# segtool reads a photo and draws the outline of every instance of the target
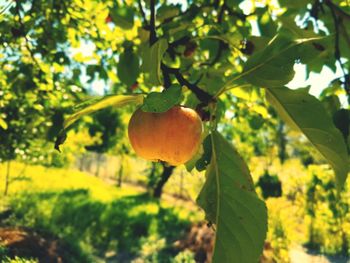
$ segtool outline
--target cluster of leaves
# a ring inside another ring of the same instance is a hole
[[[144,111],[162,112],[179,103],[197,109],[204,120],[211,120],[207,126],[209,147],[195,167],[207,168],[207,180],[198,198],[199,205],[205,210],[208,220],[216,225],[216,244],[213,257],[214,262],[228,262],[233,258],[241,262],[254,262],[261,252],[266,230],[267,217],[265,205],[255,194],[250,174],[244,162],[233,147],[218,130],[225,135],[231,124],[224,119],[226,109],[232,111],[233,116],[241,116],[244,110],[250,112],[251,104],[266,105],[260,98],[265,95],[267,101],[288,125],[302,132],[335,171],[337,185],[340,190],[346,179],[348,170],[349,110],[341,108],[338,95],[349,94],[349,30],[345,25],[349,18],[349,8],[344,0],[332,1],[279,1],[279,3],[257,4],[253,0],[251,7],[244,7],[243,1],[190,1],[175,5],[164,1],[57,1],[22,2],[16,1],[7,13],[1,17],[1,42],[5,56],[1,60],[6,90],[16,95],[14,99],[0,100],[5,105],[15,104],[14,108],[18,109],[26,103],[25,116],[18,118],[24,121],[21,129],[30,122],[24,119],[49,112],[53,104],[59,105],[70,98],[70,103],[79,100],[80,92],[75,92],[71,85],[82,87],[82,78],[86,77],[88,85],[98,79],[106,82],[112,94],[133,93],[149,93],[144,100],[142,94],[126,95],[113,95],[98,101],[90,102],[63,122],[64,130],[69,128],[78,118],[109,106],[121,106],[132,102],[141,104]],[[293,67],[296,61],[306,64],[308,72],[320,72],[324,64],[335,71],[337,62],[343,71],[343,76],[337,80],[338,88],[329,88],[322,98],[327,108],[316,98],[308,94],[308,88],[291,90],[284,86],[293,79],[295,73]],[[249,97],[254,93],[259,95],[259,99],[239,108],[235,108],[238,99],[234,92],[238,90],[248,90]],[[0,124],[7,137],[19,132],[7,127],[15,127],[8,114],[2,112]],[[249,117],[251,127],[260,128],[264,120],[260,109]],[[82,44],[92,49],[92,55],[84,56]],[[29,103],[20,99],[31,94],[35,103]],[[66,139],[62,131],[56,143],[57,147]],[[30,109],[37,103],[43,107],[30,114]],[[266,112],[265,118],[274,117],[271,110]]]
[[[193,215],[193,211],[189,211],[183,207],[151,198],[148,194],[140,193],[140,189],[131,186],[122,188],[117,188],[107,184],[98,178],[72,170],[49,168],[50,176],[47,176],[47,169],[40,166],[29,166],[26,175],[26,179],[13,186],[18,194],[9,196],[7,202],[12,207],[11,216],[4,218],[3,221],[6,225],[23,226],[33,229],[39,233],[44,233],[60,239],[60,244],[65,246],[60,255],[65,262],[95,262],[99,260],[131,261],[137,258],[144,261],[153,259],[158,262],[174,262],[170,259],[180,252],[173,244],[188,228],[191,224],[189,218]],[[163,240],[159,247],[154,243],[159,240]],[[117,252],[117,255],[108,255],[110,251]],[[22,164],[16,163],[18,168]]]
[[[310,180],[307,184],[306,207],[306,213],[310,222],[307,244],[310,248],[318,249],[325,253],[332,254],[337,254],[337,253],[348,256],[350,252],[349,241],[349,228],[348,221],[350,209],[348,201],[349,195],[348,191],[340,193],[342,194],[337,193],[334,182],[330,179],[329,174],[323,167],[312,167]],[[332,237],[332,241],[328,240],[331,233],[338,233],[337,238]],[[346,184],[347,187],[350,184]]]

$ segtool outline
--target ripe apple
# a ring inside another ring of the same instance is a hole
[[[128,133],[131,144],[136,153],[141,157],[148,160],[158,161],[159,160],[164,161],[172,165],[180,165],[190,160],[197,151],[201,141],[201,136],[203,129],[202,121],[198,114],[192,109],[180,106],[175,106],[165,112],[161,113],[155,113],[145,112],[139,109],[134,112],[130,120],[128,128]]]

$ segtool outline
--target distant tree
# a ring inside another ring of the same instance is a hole
[[[100,111],[96,113],[93,117],[93,122],[89,126],[89,133],[92,137],[96,136],[100,137],[100,141],[93,144],[85,146],[88,151],[92,151],[98,153],[97,163],[97,167],[95,175],[98,176],[100,169],[100,159],[103,153],[106,153],[117,145],[118,139],[122,136],[121,132],[123,128],[119,115],[115,110],[110,108],[105,109]]]

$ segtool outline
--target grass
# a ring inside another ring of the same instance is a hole
[[[12,177],[16,179],[10,185],[9,196],[1,201],[3,207],[11,207],[12,215],[4,222],[8,225],[23,226],[43,232],[52,234],[67,243],[72,250],[68,258],[69,262],[95,262],[99,260],[104,261],[108,258],[113,258],[118,261],[129,261],[133,259],[152,260],[152,262],[168,262],[179,253],[171,244],[183,236],[193,222],[201,219],[201,214],[195,211],[190,211],[181,206],[175,205],[167,201],[160,202],[141,192],[139,188],[129,186],[120,188],[109,185],[95,177],[75,170],[68,170],[42,167],[38,166],[28,166],[24,176],[17,177],[24,165],[19,163],[12,163]],[[0,164],[0,171],[4,171],[4,166]]]
[[[12,164],[11,178],[14,179],[10,186],[9,197],[0,199],[0,224],[1,222],[1,204],[3,209],[12,208],[12,214],[3,224],[23,226],[52,235],[65,242],[70,249],[68,262],[129,262],[133,260],[140,262],[193,262],[193,255],[187,251],[179,253],[172,244],[183,236],[192,223],[203,220],[204,216],[190,203],[166,196],[160,201],[151,198],[141,188],[129,185],[119,188],[108,184],[98,178],[76,170],[48,168],[37,166],[28,166],[24,175],[20,175],[24,165],[16,162]],[[339,234],[339,229],[344,229],[347,240],[350,240],[349,219],[349,191],[344,191],[342,199],[336,200],[331,196],[330,182],[333,182],[333,174],[326,165],[312,165],[305,169],[298,160],[292,159],[286,161],[283,165],[275,161],[268,167],[271,175],[277,174],[282,183],[283,196],[266,200],[269,213],[269,230],[266,241],[272,245],[271,256],[279,262],[289,262],[289,249],[309,242],[311,225],[318,235],[312,243],[320,248],[319,252],[330,254],[337,254],[344,243]],[[192,189],[194,196],[202,182],[202,175],[191,175],[184,173],[184,178],[179,177],[183,171],[178,169],[165,188],[166,192],[178,193],[179,186],[183,179],[185,190]],[[264,173],[267,164],[265,159],[255,158],[250,162],[250,168],[255,182]],[[308,200],[313,179],[316,174],[319,180],[313,201]],[[3,189],[5,166],[0,164],[0,196]],[[343,225],[339,224],[336,215],[340,211],[346,216]],[[133,171],[134,177],[146,179],[145,175]],[[313,224],[310,223],[310,212],[314,214]],[[262,191],[258,187],[256,192]],[[310,210],[310,203],[314,204]],[[349,180],[347,190],[350,185]]]
[[[27,193],[36,192],[55,191],[79,189],[88,189],[91,195],[91,198],[105,202],[114,200],[114,199],[129,195],[133,195],[139,193],[138,189],[132,187],[117,189],[114,186],[108,185],[95,176],[87,176],[87,174],[76,170],[55,168],[49,168],[41,166],[28,166],[25,170],[25,175],[18,176],[26,165],[14,161],[11,165],[11,177],[13,181],[9,189],[10,194]],[[5,171],[5,165],[0,163],[0,171]],[[1,182],[4,182],[3,176],[5,176],[4,172],[0,173]],[[1,185],[0,190],[2,193],[4,185]]]

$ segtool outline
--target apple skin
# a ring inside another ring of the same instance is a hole
[[[128,128],[128,133],[131,144],[137,155],[145,159],[155,161],[164,161],[171,165],[179,165],[187,162],[196,154],[201,142],[201,137],[203,130],[203,125],[201,119],[197,113],[192,109],[180,106],[175,106],[165,112],[161,113],[155,113],[145,112],[139,109],[134,112],[130,120]]]

